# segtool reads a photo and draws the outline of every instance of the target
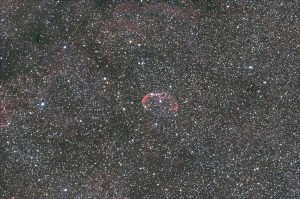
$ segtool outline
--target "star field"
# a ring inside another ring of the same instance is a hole
[[[1,5],[0,106],[0,198],[18,199],[29,198],[128,198],[170,198],[280,198],[295,199],[300,197],[300,4],[299,0],[287,1],[256,1],[246,0],[236,1],[210,0],[190,1],[159,1],[155,0],[127,1],[80,0],[76,1],[37,1],[3,0]]]

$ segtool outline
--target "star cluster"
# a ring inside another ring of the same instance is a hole
[[[269,1],[211,1],[207,0],[193,1],[152,1],[148,0],[134,1],[112,1],[90,0],[64,1],[60,0],[38,1],[3,0],[1,8],[0,103],[0,198],[170,198],[300,198],[300,96],[300,1]]]

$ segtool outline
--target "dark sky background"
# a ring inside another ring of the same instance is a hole
[[[1,0],[0,6],[1,12],[0,101],[0,198],[7,199],[57,198],[124,199],[235,198],[275,198],[292,199],[300,198],[300,0],[257,1],[253,0],[147,1],[55,0],[40,1]]]

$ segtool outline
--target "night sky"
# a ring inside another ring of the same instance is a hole
[[[103,199],[192,199],[253,198],[295,199],[300,198],[300,0],[201,0],[197,1],[187,0],[158,1],[96,0],[0,0],[1,15],[0,36],[1,43],[0,68],[0,199],[7,199]]]

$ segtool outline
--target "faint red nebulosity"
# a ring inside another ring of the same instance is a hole
[[[177,113],[179,109],[179,105],[175,98],[175,97],[168,93],[164,92],[160,92],[156,93],[150,93],[144,96],[141,102],[142,102],[143,105],[146,111],[155,113],[159,115],[163,115],[167,116],[168,115],[172,115]]]

